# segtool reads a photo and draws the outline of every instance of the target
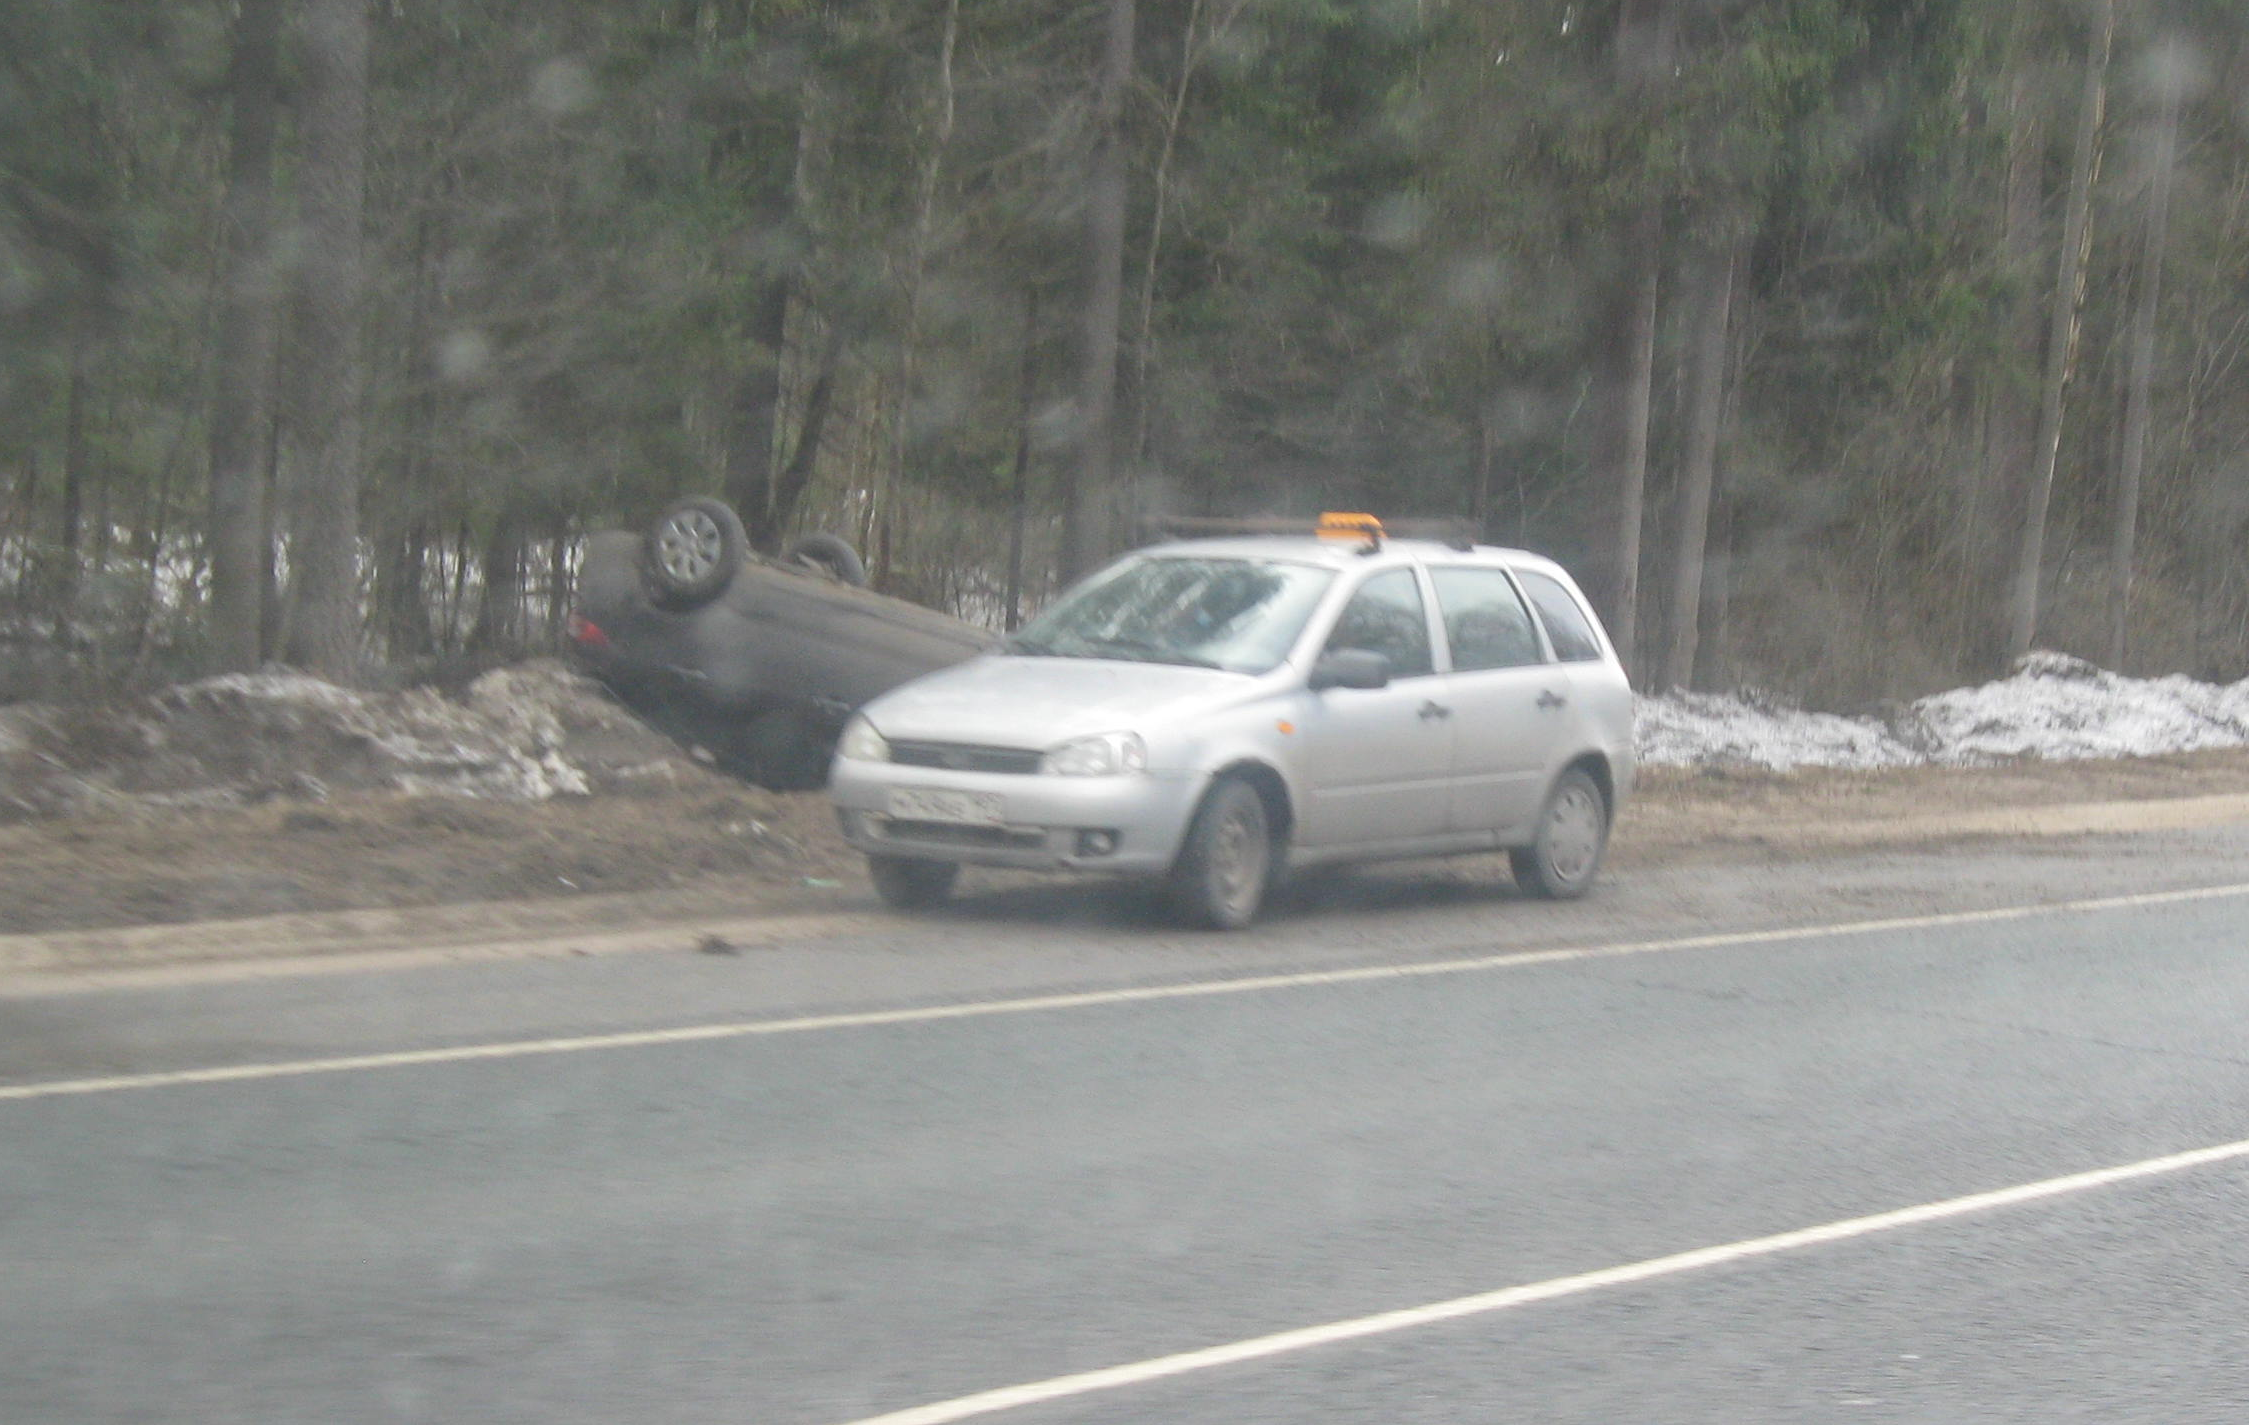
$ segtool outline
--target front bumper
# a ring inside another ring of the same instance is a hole
[[[1088,777],[961,771],[839,758],[831,765],[830,792],[846,840],[865,853],[1028,869],[1071,869],[1145,876],[1162,874],[1171,867],[1207,779],[1188,773],[1151,773]],[[920,791],[964,791],[1000,797],[1002,820],[994,826],[898,819],[890,813],[893,788]]]

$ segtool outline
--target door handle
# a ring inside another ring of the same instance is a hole
[[[1553,709],[1566,705],[1567,697],[1548,689],[1541,691],[1536,701],[1539,708],[1544,709]]]
[[[1440,719],[1449,718],[1451,712],[1449,708],[1438,704],[1431,700],[1424,703],[1417,712],[1422,720]]]

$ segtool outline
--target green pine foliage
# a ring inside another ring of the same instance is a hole
[[[2035,407],[2087,21],[2076,5],[1985,0],[1633,0],[1667,27],[1667,72],[1637,91],[1619,82],[1616,0],[1138,0],[1113,490],[1092,492],[1116,545],[1136,512],[1476,514],[1490,536],[1593,562],[1610,527],[1598,365],[1631,263],[1619,235],[1650,204],[1662,214],[1641,625],[1659,628],[1687,424],[1688,328],[1713,251],[1740,243],[1701,643],[1704,682],[1779,685],[1836,705],[1994,673],[1991,627],[2020,501],[2008,474],[2008,411]],[[395,0],[372,8],[361,552],[369,570],[369,653],[400,662],[495,638],[528,647],[551,637],[567,593],[547,580],[586,531],[638,522],[675,495],[742,487],[790,531],[827,527],[865,545],[888,588],[987,618],[1001,605],[1000,533],[1021,520],[1037,598],[1057,548],[1055,476],[1075,459],[1084,196],[1102,7],[1043,0],[959,4],[935,0]],[[221,263],[234,6],[226,1],[20,0],[0,12],[0,649],[38,647],[113,679],[190,673],[200,659],[212,336]],[[2239,455],[2249,437],[2249,120],[2249,21],[2235,4],[2127,0],[2120,17],[2079,357],[2067,391],[2041,640],[2095,655],[2143,182],[2134,160],[2157,66],[2188,84],[2166,264],[2135,610],[2134,670],[2249,675],[2249,495]],[[305,355],[289,307],[301,40],[289,5],[275,186],[272,483],[279,509],[297,477],[290,383]],[[2037,263],[2009,262],[2009,157],[2034,144]]]

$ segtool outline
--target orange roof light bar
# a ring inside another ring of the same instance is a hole
[[[1315,530],[1317,536],[1324,539],[1360,539],[1379,542],[1383,535],[1383,528],[1380,520],[1369,513],[1328,511],[1320,515]]]
[[[1390,538],[1431,538],[1463,551],[1474,547],[1479,531],[1472,521],[1461,519],[1408,519],[1385,522],[1370,513],[1332,511],[1322,513],[1315,521],[1300,517],[1232,518],[1166,515],[1144,515],[1139,522],[1143,537],[1187,538],[1253,535],[1302,536],[1309,533],[1324,539],[1360,542],[1369,553],[1377,551]]]

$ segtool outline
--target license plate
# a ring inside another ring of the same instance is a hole
[[[888,813],[893,819],[987,826],[1003,825],[1005,820],[1005,801],[1000,794],[947,789],[911,788],[892,788],[888,797]]]

